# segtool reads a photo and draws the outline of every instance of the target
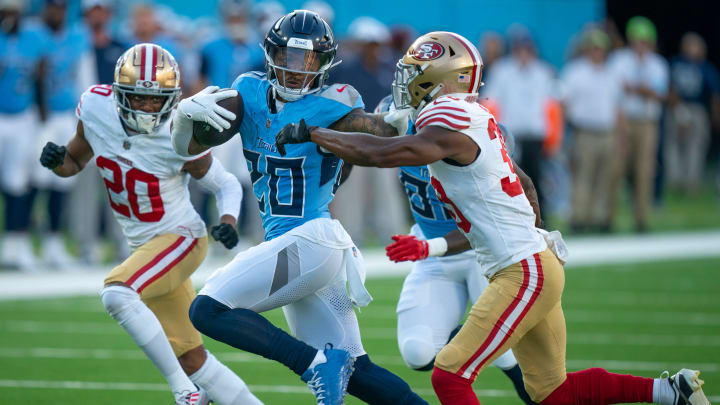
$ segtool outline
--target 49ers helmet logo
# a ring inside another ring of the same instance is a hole
[[[438,58],[444,54],[444,47],[440,43],[432,41],[428,41],[420,44],[413,50],[412,57],[418,60],[432,60]]]

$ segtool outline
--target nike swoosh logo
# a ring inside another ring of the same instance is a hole
[[[336,89],[339,93],[343,92],[348,85],[347,84],[345,85],[340,88]]]

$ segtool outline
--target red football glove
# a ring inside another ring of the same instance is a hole
[[[411,261],[423,260],[428,257],[428,242],[424,240],[421,240],[411,235],[393,235],[392,239],[396,241],[386,246],[386,253],[389,259],[394,262]]]

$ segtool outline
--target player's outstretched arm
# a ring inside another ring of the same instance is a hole
[[[416,166],[428,164],[446,158],[451,158],[462,164],[467,164],[473,161],[477,155],[477,145],[467,136],[459,132],[449,130],[436,126],[426,126],[413,137],[404,137],[384,138],[362,133],[348,133],[316,127],[306,127],[304,120],[297,124],[288,124],[276,135],[276,145],[281,154],[284,154],[284,145],[290,143],[301,143],[311,141],[330,151],[348,163],[362,166],[381,167]]]
[[[219,224],[212,227],[210,232],[214,239],[222,243],[227,249],[231,249],[238,244],[238,235],[235,227],[239,216],[240,209],[243,193],[242,187],[236,177],[225,170],[219,160],[213,158],[209,152],[207,154],[195,160],[188,162],[184,165],[183,170],[189,173],[206,190],[214,194],[220,218]]]
[[[409,109],[403,110],[395,110],[390,112],[376,113],[367,113],[362,109],[356,108],[330,126],[330,129],[342,132],[361,133],[371,134],[382,137],[394,137],[399,135],[403,135],[407,132],[408,124]]]
[[[84,129],[82,121],[78,121],[75,135],[70,141],[67,146],[60,146],[50,142],[45,145],[40,156],[40,161],[43,166],[51,170],[60,177],[69,177],[74,175],[81,171],[92,157],[94,153],[90,145],[84,137]]]
[[[513,159],[513,166],[514,170],[520,181],[525,194],[536,216],[535,227],[542,227],[543,223],[539,204],[539,200],[535,186],[530,177],[518,166]]]

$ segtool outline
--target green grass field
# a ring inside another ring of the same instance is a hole
[[[564,305],[568,328],[567,358],[570,371],[597,365],[615,371],[654,377],[667,368],[672,372],[683,366],[700,369],[706,382],[705,388],[712,401],[720,402],[720,259],[590,268],[575,268],[567,271]],[[0,302],[0,402],[8,404],[169,404],[173,401],[160,375],[124,333],[104,311],[97,296],[62,299]],[[405,367],[399,355],[395,338],[395,308],[402,279],[380,279],[367,282],[376,300],[359,314],[365,347],[375,361],[404,377],[411,386],[432,404],[438,404],[432,393],[428,373],[413,372]],[[207,346],[242,377],[265,404],[310,404],[314,401],[301,381],[285,367],[208,340]],[[475,384],[483,404],[518,404],[510,384],[497,369],[490,367],[481,374]],[[267,315],[276,324],[285,326],[281,312],[273,311]],[[347,404],[360,404],[358,400],[348,397]]]

